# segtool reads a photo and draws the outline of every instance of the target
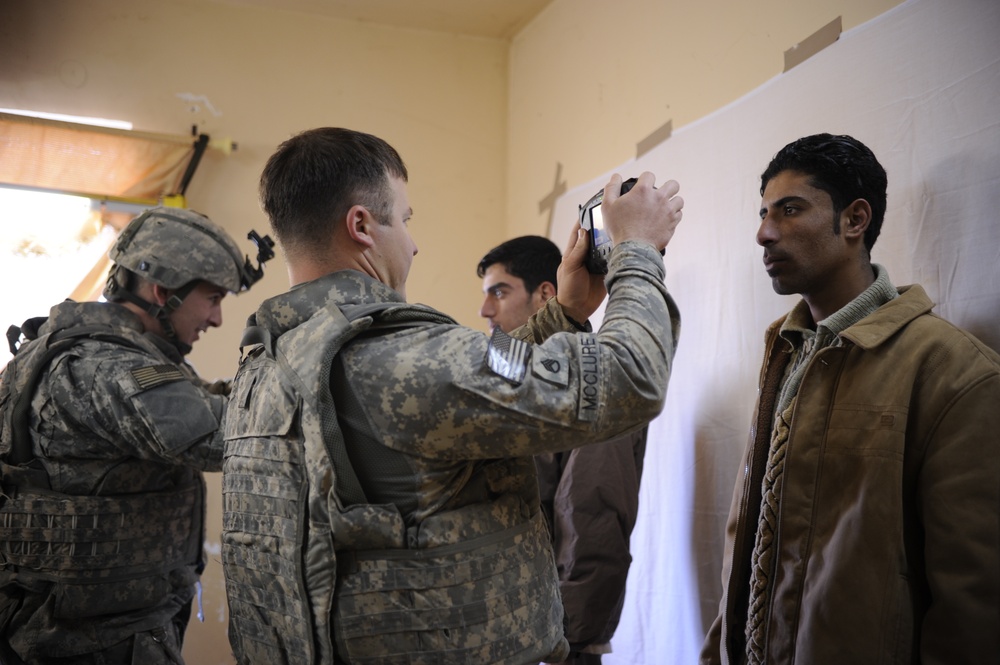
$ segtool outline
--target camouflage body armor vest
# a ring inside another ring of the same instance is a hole
[[[161,600],[171,589],[166,574],[183,567],[202,569],[204,484],[200,474],[192,472],[188,482],[167,492],[96,495],[71,495],[52,490],[47,474],[33,454],[30,432],[31,400],[43,372],[54,358],[87,337],[148,351],[142,338],[101,324],[64,329],[32,340],[29,330],[25,334],[32,343],[22,348],[0,376],[0,411],[3,419],[0,440],[0,469],[2,473],[2,494],[0,498],[0,588],[14,586],[31,589],[39,582],[53,582],[64,587],[62,614],[68,619],[137,611]]]
[[[368,665],[424,665],[473,662],[506,663],[539,662],[554,647],[562,651],[562,610],[547,530],[540,510],[533,516],[519,515],[512,496],[504,495],[492,504],[474,504],[448,514],[456,533],[480,533],[477,537],[438,547],[419,548],[407,540],[406,527],[396,507],[369,504],[357,495],[361,488],[350,464],[331,395],[330,380],[334,357],[347,342],[364,331],[455,322],[424,307],[391,302],[339,307],[331,303],[294,314],[299,322],[288,322],[289,305],[279,296],[263,304],[244,336],[244,343],[262,342],[247,354],[236,377],[227,418],[223,488],[224,512],[222,552],[230,611],[230,641],[239,663],[286,665],[344,662]],[[518,514],[515,525],[483,534],[485,512]],[[495,460],[504,473],[516,460]],[[514,581],[530,575],[533,584],[517,586]],[[513,630],[510,616],[519,617]]]

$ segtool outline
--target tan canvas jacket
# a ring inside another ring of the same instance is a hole
[[[900,296],[843,332],[844,346],[820,350],[807,368],[798,393],[788,441],[776,541],[777,563],[772,578],[765,651],[768,662],[819,665],[826,663],[995,663],[1000,645],[1000,357],[981,342],[931,313],[933,304],[920,286],[902,287]],[[773,407],[788,356],[778,332],[783,319],[768,328],[758,403],[741,476],[736,485],[727,531],[720,614],[708,633],[701,663],[741,663],[745,647],[744,629],[751,553],[759,513],[761,480],[770,440]]]

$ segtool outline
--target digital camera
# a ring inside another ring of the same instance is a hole
[[[593,274],[606,274],[608,270],[607,259],[613,247],[612,241],[604,226],[602,210],[603,196],[603,189],[581,206],[579,212],[580,216],[579,220],[580,226],[588,232],[589,244],[589,251],[585,263],[587,270]],[[622,183],[620,194],[625,194],[636,184],[637,178],[630,178]]]

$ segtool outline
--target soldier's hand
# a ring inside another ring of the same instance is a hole
[[[683,199],[678,195],[679,184],[671,179],[658,188],[654,188],[655,176],[648,171],[639,176],[635,185],[627,194],[619,195],[622,180],[619,174],[614,174],[605,188],[602,207],[605,226],[615,245],[627,240],[637,240],[649,243],[662,252],[669,242],[682,216]]]
[[[587,232],[574,223],[569,240],[557,273],[558,290],[556,298],[566,315],[579,323],[585,323],[597,309],[607,294],[604,282],[604,275],[591,274],[583,263],[589,251],[589,240]]]

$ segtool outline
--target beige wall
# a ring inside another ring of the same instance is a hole
[[[2,4],[0,19],[0,106],[125,119],[141,130],[185,134],[194,123],[214,137],[231,137],[240,147],[229,158],[209,151],[187,193],[190,206],[220,221],[242,239],[251,226],[263,232],[267,223],[256,202],[256,184],[261,168],[278,143],[299,130],[322,125],[345,126],[381,135],[400,151],[410,171],[410,196],[415,212],[411,229],[421,250],[410,283],[411,298],[449,310],[475,324],[479,291],[473,270],[456,256],[456,248],[486,245],[503,238],[506,152],[506,42],[409,30],[207,2],[128,0],[34,0]],[[287,286],[283,268],[275,264],[259,293],[229,304],[230,329],[211,335],[200,350],[211,351],[211,337],[235,337],[250,302]],[[220,115],[193,107],[176,96],[183,93],[206,96]],[[202,352],[202,368],[219,354]]]
[[[321,125],[346,126],[380,135],[399,149],[410,170],[410,195],[415,214],[411,228],[421,250],[410,276],[409,299],[439,307],[469,325],[481,328],[475,262],[489,248],[509,236],[547,232],[548,216],[537,207],[553,187],[557,163],[563,163],[563,179],[570,188],[635,156],[635,144],[669,120],[678,129],[742,96],[781,71],[785,50],[840,14],[849,29],[898,4],[899,0],[727,0],[719,2],[556,0],[511,43],[392,28],[207,2],[132,0],[23,0],[0,5],[0,106],[125,119],[147,132],[184,133],[194,124],[214,137],[230,136],[240,147],[231,157],[210,151],[188,191],[189,205],[227,226],[241,243],[250,227],[265,231],[267,224],[256,203],[256,181],[263,163],[279,142],[298,130]],[[192,624],[185,651],[190,663],[226,663],[225,602],[217,547],[221,526],[218,475],[211,474],[208,536],[211,559],[204,579],[206,624]],[[236,343],[244,320],[258,301],[287,288],[280,259],[269,266],[267,277],[249,294],[225,301],[226,326],[207,335],[191,358],[207,378],[232,375],[237,361]],[[219,115],[179,100],[179,92],[206,96]],[[831,104],[860,104],[831,92]]]

